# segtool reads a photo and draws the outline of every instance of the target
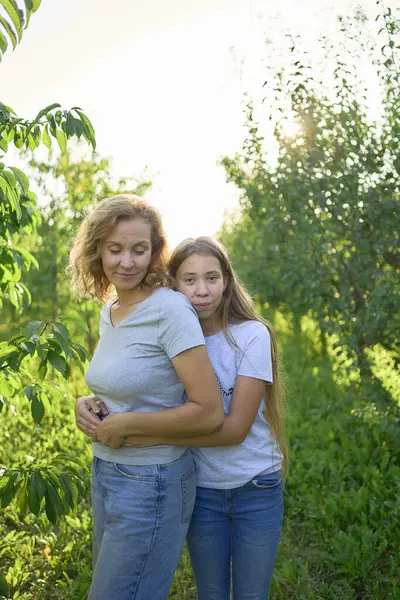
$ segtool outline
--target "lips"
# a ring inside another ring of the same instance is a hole
[[[211,303],[205,303],[201,304],[196,304],[195,307],[196,309],[201,310],[205,310],[211,307]]]

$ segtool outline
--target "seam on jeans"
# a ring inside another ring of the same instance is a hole
[[[157,483],[159,480],[159,475],[157,476],[151,475],[147,476],[143,475],[132,475],[123,471],[120,467],[119,465],[124,466],[122,463],[112,463],[114,468],[118,473],[126,478],[131,480],[134,481],[139,481],[151,483]],[[135,465],[124,465],[127,466],[137,466]]]
[[[132,596],[131,600],[135,600],[138,591],[139,585],[141,581],[142,575],[151,551],[154,545],[155,537],[156,539],[156,534],[159,528],[159,519],[161,510],[162,496],[161,492],[163,491],[162,488],[163,487],[162,482],[160,470],[160,465],[157,465],[158,475],[159,473],[158,484],[158,502],[156,516],[156,521],[155,526],[153,532],[153,536],[147,553],[143,562],[142,568],[141,568],[136,588],[133,592],[133,596]]]
[[[181,523],[184,524],[190,522],[191,516],[187,518],[185,517],[187,501],[187,494],[186,485],[188,480],[194,473],[194,467],[192,467],[188,472],[181,476],[181,488],[182,500]]]
[[[263,489],[265,490],[272,489],[278,486],[282,482],[282,478],[278,478],[280,479],[274,483],[270,484],[258,484],[256,480],[258,478],[255,478],[251,480],[254,486],[258,489]]]

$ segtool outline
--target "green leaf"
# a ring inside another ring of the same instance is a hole
[[[40,472],[37,470],[32,473],[29,484],[32,489],[37,496],[40,503],[45,496],[46,488],[46,482]]]
[[[25,7],[26,11],[26,17],[25,15],[26,23],[26,28],[29,24],[29,23],[32,11],[33,11],[33,4],[32,0],[24,0]]]
[[[4,169],[3,173],[2,173],[11,188],[15,188],[16,182],[16,178],[13,172],[8,169]]]
[[[24,334],[27,338],[31,338],[34,335],[40,335],[40,332],[43,325],[43,321],[39,321],[35,320],[36,321],[31,321],[25,326],[23,330]]]
[[[68,356],[72,357],[73,353],[70,348],[68,344],[68,343],[63,336],[58,333],[58,331],[54,331],[53,335],[55,340],[57,341],[64,353]]]
[[[40,423],[42,420],[45,414],[44,407],[42,400],[39,398],[37,394],[36,394],[32,396],[31,405],[31,410],[32,416],[36,423]]]
[[[11,283],[9,286],[9,300],[12,305],[18,310],[20,310],[21,306],[20,297],[16,288],[15,284]]]
[[[7,376],[3,375],[1,371],[0,372],[0,394],[6,398],[10,399],[14,393],[14,389],[10,382],[9,383],[8,379],[2,378]]]
[[[96,148],[96,142],[94,129],[90,121],[86,115],[79,109],[75,108],[71,110],[75,110],[80,117],[81,121],[84,131],[84,135],[88,141],[92,144],[94,151]]]
[[[0,51],[4,53],[6,50],[8,46],[8,42],[6,38],[2,32],[0,30]]]
[[[14,0],[1,0],[2,5],[7,12],[14,26],[17,33],[18,40],[20,41],[22,36],[22,29],[24,25],[23,13],[19,9],[17,5]]]
[[[32,483],[32,480],[33,476],[37,473],[33,473],[29,481],[27,490],[28,492],[28,505],[30,510],[33,514],[38,515],[40,511],[40,505],[41,503],[35,487]]]
[[[40,380],[43,380],[45,377],[47,373],[47,361],[43,360],[42,360],[39,366],[38,371],[38,376]]]
[[[5,596],[3,597],[8,598],[9,590],[9,588],[6,580],[4,576],[0,573],[0,596]]]
[[[25,481],[22,485],[18,493],[16,500],[16,504],[18,508],[20,518],[24,517],[27,511],[28,505],[27,485],[27,481]]]
[[[0,504],[2,508],[6,508],[11,502],[14,496],[15,491],[15,487],[14,482],[15,477],[11,475],[8,480],[5,486],[0,489]]]
[[[52,146],[51,139],[49,135],[48,128],[48,126],[46,125],[43,130],[42,135],[42,140],[44,145],[50,150]]]
[[[65,152],[67,144],[67,139],[65,135],[61,130],[57,129],[56,132],[56,138],[58,142],[60,149],[61,153]]]
[[[62,503],[57,491],[53,486],[53,485],[47,482],[46,487],[45,500],[46,514],[49,520],[54,525],[58,519],[63,513],[64,511]]]
[[[62,106],[58,103],[54,103],[50,105],[49,105],[43,109],[39,111],[39,112],[35,118],[34,121],[36,123],[45,115],[56,108],[60,108]]]
[[[69,339],[69,332],[67,328],[62,324],[57,322],[53,326],[54,331],[57,331],[67,342]]]
[[[53,350],[49,350],[48,355],[47,353],[47,358],[51,365],[62,374],[65,372],[66,366],[66,362],[64,358],[64,357],[59,354],[58,354]]]
[[[27,386],[24,391],[24,393],[26,397],[30,402],[34,393],[34,386]]]
[[[76,129],[75,125],[76,119],[72,116],[71,112],[68,112],[67,115],[65,123],[65,130],[68,137],[72,137],[76,132]]]
[[[74,343],[70,343],[70,345],[77,353],[79,357],[82,362],[89,361],[90,361],[90,356],[86,349],[82,346],[80,344]]]
[[[3,26],[7,33],[11,41],[13,48],[15,49],[18,43],[17,37],[16,37],[13,29],[5,18],[0,15],[0,24],[3,25]]]
[[[10,168],[15,175],[25,195],[29,188],[29,181],[27,176],[18,168],[14,167],[10,167]]]
[[[69,475],[61,473],[60,477],[60,481],[64,494],[65,500],[68,506],[72,509],[75,507],[78,499],[78,489],[75,483]]]

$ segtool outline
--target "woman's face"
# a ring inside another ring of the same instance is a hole
[[[220,263],[216,257],[209,255],[196,253],[188,257],[180,266],[177,271],[176,278],[176,290],[184,294],[192,304],[198,315],[200,321],[205,321],[217,317],[223,294],[226,285]]]
[[[116,226],[102,244],[101,253],[102,264],[105,275],[110,283],[114,285],[117,290],[123,291],[133,289],[142,282],[146,275],[151,259],[151,228],[149,224],[139,219],[121,220]]]

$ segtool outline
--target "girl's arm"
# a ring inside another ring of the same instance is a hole
[[[165,432],[161,436],[149,435],[128,435],[123,442],[125,446],[143,447],[163,444],[204,447],[237,445],[243,442],[253,424],[262,399],[267,389],[266,381],[245,376],[237,376],[229,412],[220,430],[210,434],[175,436]]]
[[[93,441],[98,442],[116,448],[120,447],[123,438],[132,435],[148,436],[163,438],[167,436],[180,439],[212,433],[220,430],[224,422],[224,415],[223,406],[219,389],[205,346],[196,346],[177,355],[171,359],[176,372],[186,391],[188,402],[177,407],[156,412],[125,412],[112,415],[103,420],[95,429],[92,436]]]

